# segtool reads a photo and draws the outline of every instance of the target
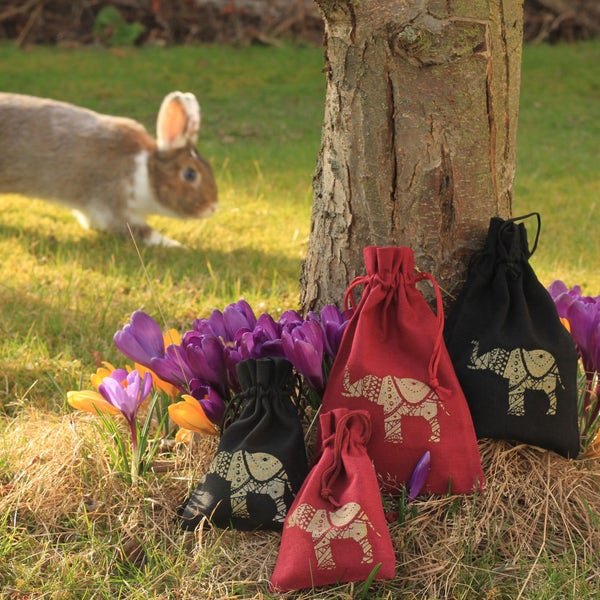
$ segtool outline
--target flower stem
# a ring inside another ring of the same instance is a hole
[[[138,481],[140,460],[139,451],[137,431],[137,423],[135,419],[132,419],[129,423],[130,432],[131,432],[132,449],[131,468],[130,467],[131,481],[132,485],[137,485]]]

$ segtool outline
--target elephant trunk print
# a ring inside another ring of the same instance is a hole
[[[421,417],[427,421],[431,429],[429,442],[440,442],[440,427],[438,419],[438,406],[444,407],[438,395],[426,384],[418,380],[410,378],[401,378],[389,375],[382,377],[367,375],[352,383],[350,376],[347,368],[344,374],[344,388],[343,395],[347,397],[364,398],[383,406],[385,440],[394,443],[403,442],[402,429],[402,416]]]
[[[240,450],[233,453],[222,451],[216,455],[206,474],[214,473],[231,483],[230,499],[233,516],[245,518],[249,516],[246,500],[248,493],[270,496],[275,502],[277,513],[273,521],[283,523],[287,512],[287,508],[284,497],[287,491],[292,492],[291,485],[281,462],[275,456],[262,452],[253,453]]]
[[[502,377],[508,381],[508,415],[523,416],[525,412],[525,390],[539,390],[546,393],[549,403],[546,415],[555,415],[557,405],[556,390],[559,385],[563,387],[555,359],[549,352],[540,349],[526,350],[518,348],[511,350],[496,348],[479,355],[479,342],[472,341],[473,347],[470,359],[471,363],[466,366],[470,369],[490,371]]]
[[[361,564],[369,564],[373,562],[373,549],[368,537],[369,530],[376,531],[359,503],[349,502],[333,512],[325,509],[315,509],[312,505],[305,503],[298,505],[288,518],[286,527],[298,527],[311,534],[318,568],[327,570],[335,569],[336,565],[331,548],[331,541],[339,539],[351,539],[360,545],[363,555]]]

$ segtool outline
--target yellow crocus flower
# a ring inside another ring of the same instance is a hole
[[[218,435],[218,429],[207,417],[199,401],[189,395],[183,395],[181,401],[172,404],[168,406],[169,415],[173,422],[185,429],[196,432],[208,435]]]
[[[177,432],[175,436],[175,442],[184,444],[189,445],[192,441],[193,432],[187,429],[180,427]]]
[[[67,400],[70,405],[77,410],[89,412],[95,414],[114,415],[121,414],[120,410],[105,400],[99,392],[92,390],[83,390],[79,391],[67,391]]]
[[[102,381],[105,377],[109,377],[115,370],[115,367],[110,363],[106,361],[102,361],[102,367],[98,367],[95,373],[90,376],[91,383],[97,390]]]

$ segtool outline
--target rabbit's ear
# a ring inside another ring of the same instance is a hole
[[[200,123],[200,108],[194,95],[190,93],[172,92],[165,97],[160,108],[157,120],[157,141],[159,149],[163,150],[181,148],[189,142],[196,145]]]

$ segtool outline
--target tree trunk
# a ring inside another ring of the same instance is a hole
[[[306,311],[332,302],[339,305],[350,280],[363,271],[362,252],[365,245],[400,245],[413,247],[417,267],[432,272],[451,299],[463,282],[469,257],[481,246],[491,216],[510,216],[512,202],[522,43],[522,1],[514,0],[317,0],[325,21],[325,68],[327,85],[322,140],[314,182],[314,202],[308,255],[303,266],[301,304]]]

